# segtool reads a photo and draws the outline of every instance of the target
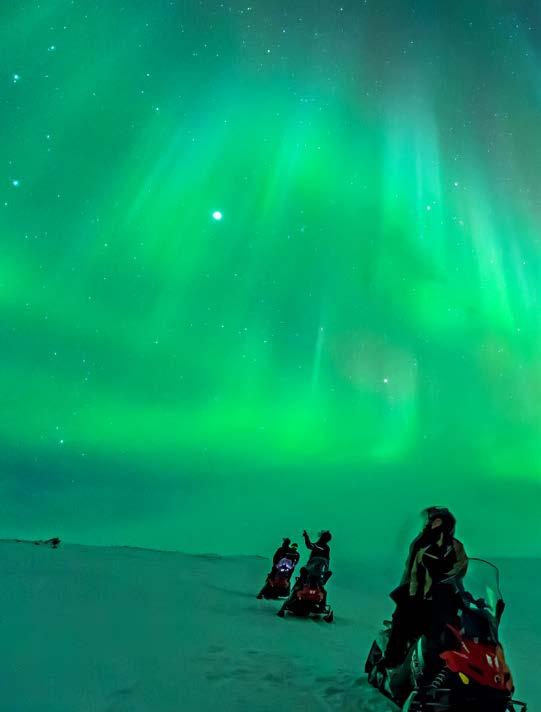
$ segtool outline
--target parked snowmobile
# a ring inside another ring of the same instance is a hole
[[[267,576],[265,584],[256,598],[275,599],[287,597],[290,595],[290,581],[294,571],[297,562],[286,556],[279,560],[272,570]]]
[[[327,593],[325,589],[325,584],[330,576],[328,569],[328,560],[320,558],[313,558],[306,566],[302,568],[299,576],[287,601],[285,601],[277,615],[283,618],[287,612],[300,617],[322,617],[328,623],[333,622],[333,611],[327,603]]]
[[[444,580],[434,587],[433,606],[422,636],[411,643],[405,661],[396,668],[388,669],[381,664],[390,630],[389,622],[372,646],[365,664],[369,682],[400,706],[404,712],[527,712],[526,704],[512,700],[514,685],[498,636],[498,628],[505,605],[499,587],[499,571],[494,565],[479,559],[469,559],[468,571],[463,580],[453,578]]]

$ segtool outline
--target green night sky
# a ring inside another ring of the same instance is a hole
[[[541,6],[519,0],[336,0],[200,0],[17,0],[0,8],[0,38],[3,54],[0,88],[0,367],[0,535],[53,536],[81,542],[137,544],[200,551],[264,553],[285,535],[331,527],[336,550],[344,555],[401,550],[422,506],[447,503],[459,517],[459,534],[473,554],[541,555],[541,316]]]

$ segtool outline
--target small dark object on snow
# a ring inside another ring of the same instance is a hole
[[[53,549],[57,549],[61,542],[61,540],[57,537],[53,537],[53,538],[45,540],[38,540],[34,541],[34,545],[50,544]]]

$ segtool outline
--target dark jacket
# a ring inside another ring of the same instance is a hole
[[[288,545],[282,544],[276,551],[273,557],[273,566],[275,566],[280,560],[286,556],[289,558],[288,553],[290,550]],[[297,555],[297,561],[298,559],[298,553]]]
[[[328,544],[329,543],[318,541],[314,543],[311,542],[309,536],[305,532],[304,537],[307,548],[311,550],[309,561],[315,558],[322,558],[330,563],[330,548]]]
[[[448,578],[455,577],[462,578],[467,572],[468,560],[463,544],[458,540],[452,537],[448,542],[444,542],[439,545],[433,544],[420,548],[413,562],[409,584],[409,595],[424,599],[431,598],[431,590],[433,584]]]
[[[440,546],[435,546],[430,532],[425,530],[411,544],[403,576],[400,585],[390,594],[392,599],[398,604],[404,603],[413,597],[424,599],[429,598],[432,584],[436,581],[453,576],[463,577],[467,569],[467,555],[461,542],[455,538],[451,538],[445,543]]]
[[[299,552],[294,549],[288,549],[288,550],[284,556],[293,562],[294,565],[296,566],[299,561],[300,557]]]

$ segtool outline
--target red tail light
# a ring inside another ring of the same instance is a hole
[[[318,589],[314,589],[309,587],[310,586],[306,586],[299,591],[297,595],[299,599],[306,600],[315,601],[319,602],[323,600],[324,595],[322,591]]]

